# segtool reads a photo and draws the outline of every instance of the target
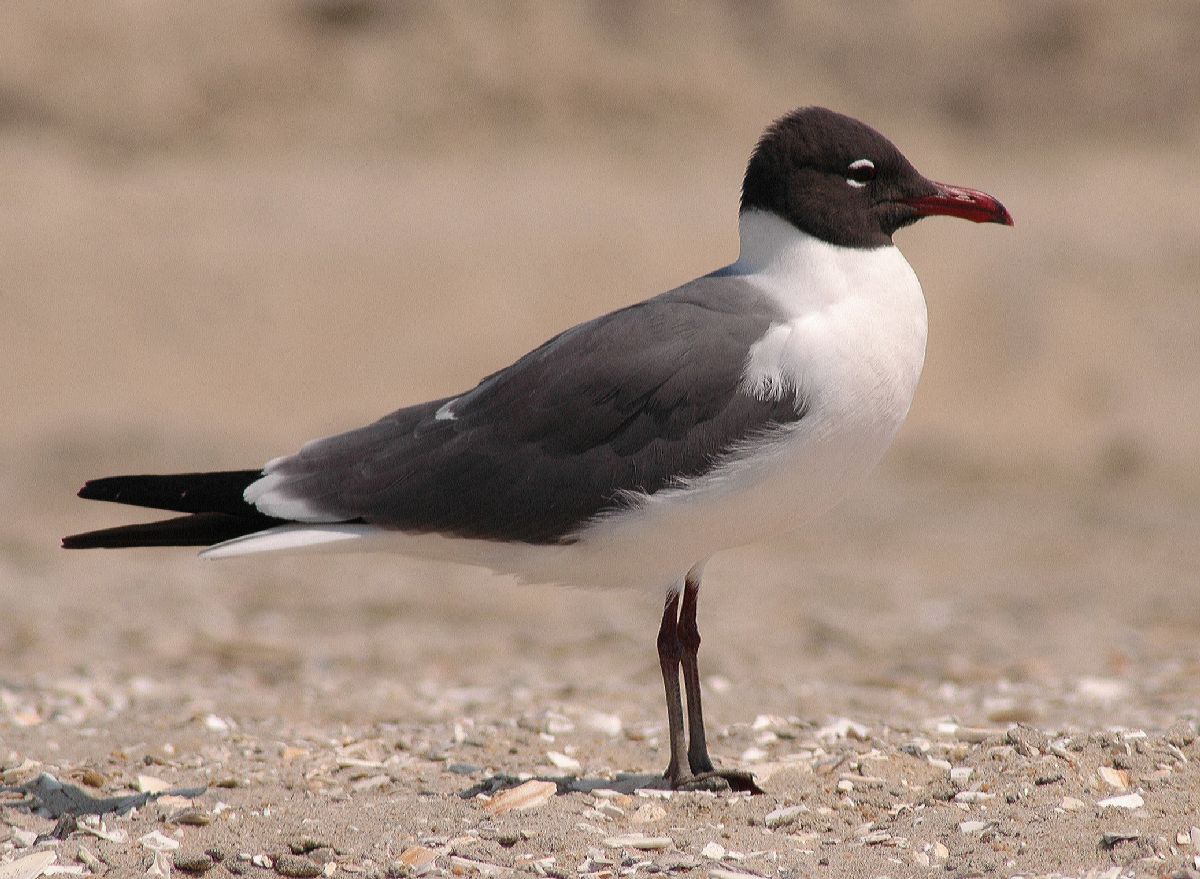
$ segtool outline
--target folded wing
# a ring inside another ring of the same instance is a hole
[[[654,493],[710,471],[721,458],[755,436],[804,417],[804,403],[794,392],[761,396],[743,385],[748,350],[767,330],[775,317],[771,303],[738,278],[709,277],[566,331],[462,395],[402,409],[366,427],[309,443],[298,454],[272,461],[244,497],[263,514],[277,520],[308,522],[358,521],[416,532],[438,532],[480,539],[545,543],[566,542],[594,517],[628,502],[631,495]]]

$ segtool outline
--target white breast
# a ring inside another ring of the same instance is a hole
[[[773,215],[752,213],[742,217],[742,256],[722,274],[739,274],[773,298],[786,317],[772,326],[749,353],[742,388],[761,396],[777,396],[796,388],[808,407],[804,419],[776,433],[768,442],[749,445],[719,468],[682,486],[638,499],[633,509],[604,519],[582,533],[583,543],[611,552],[607,577],[622,567],[658,568],[682,571],[716,551],[789,531],[838,502],[879,462],[909,410],[923,364],[927,327],[925,302],[916,275],[895,246],[869,250],[836,247],[808,236]]]
[[[745,279],[777,301],[786,318],[772,326],[750,352],[744,385],[759,388],[791,384],[799,388],[815,421],[823,421],[828,431],[882,433],[890,440],[909,409],[924,360],[927,329],[926,306],[918,280],[902,254],[893,246],[868,250],[837,247],[806,235],[773,215],[754,213],[742,217],[743,255],[730,271],[744,268]]]

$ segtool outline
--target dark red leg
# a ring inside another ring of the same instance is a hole
[[[700,584],[700,570],[698,566],[686,579],[681,605],[675,629],[687,701],[687,723],[689,744],[686,753],[689,776],[680,781],[671,780],[674,787],[725,789],[763,793],[750,773],[737,770],[715,770],[708,752],[703,716],[700,678],[698,666],[698,652],[701,642],[697,621],[698,600]],[[673,737],[672,761],[678,761],[676,747],[682,749],[682,744],[676,745]],[[674,599],[669,599],[670,607],[674,609]],[[660,630],[660,646],[663,636]]]
[[[686,579],[677,630],[682,649],[681,661],[687,704],[688,737],[689,743],[687,754],[689,766],[693,774],[711,772],[714,768],[708,753],[702,707],[701,687],[698,666],[698,652],[701,642],[697,621],[697,609],[700,580],[689,575]]]
[[[678,630],[678,614],[679,593],[673,590],[668,593],[657,641],[660,664],[666,692],[670,746],[670,761],[664,776],[674,789],[691,780],[692,774],[690,769],[685,736],[682,701],[679,677],[682,650]]]

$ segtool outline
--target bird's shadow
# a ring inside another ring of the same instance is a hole
[[[499,772],[458,793],[461,798],[470,799],[482,794],[490,796],[515,787],[532,780],[555,783],[557,796],[572,793],[591,793],[601,789],[631,795],[643,790],[671,792],[673,788],[661,774],[619,773],[613,778],[597,778],[566,776],[545,776],[519,777]],[[715,773],[688,790],[761,794],[765,793],[748,773],[731,772],[727,773]],[[709,785],[706,781],[716,782]]]

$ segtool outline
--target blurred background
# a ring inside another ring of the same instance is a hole
[[[895,449],[869,487],[803,536],[722,556],[709,570],[708,668],[737,680],[747,704],[820,713],[813,678],[868,687],[899,679],[928,694],[943,679],[1053,683],[1107,675],[1155,696],[1136,710],[1158,718],[1195,704],[1200,556],[1200,161],[1200,5],[1190,2],[833,3],[485,3],[292,0],[59,4],[13,0],[0,9],[0,351],[0,504],[0,655],[11,681],[55,669],[125,676],[172,668],[188,675],[278,665],[289,682],[335,672],[448,680],[543,679],[623,691],[653,719],[658,698],[652,641],[658,598],[509,587],[486,573],[426,567],[391,558],[199,564],[188,551],[63,554],[60,535],[138,518],[138,512],[74,500],[83,479],[114,473],[249,467],[409,403],[461,390],[570,324],[670,288],[736,258],[736,205],[744,162],[765,123],[799,104],[825,104],[884,131],[927,176],[992,192],[1012,210],[1015,230],[932,219],[898,236],[930,302],[930,343],[923,385]]]

